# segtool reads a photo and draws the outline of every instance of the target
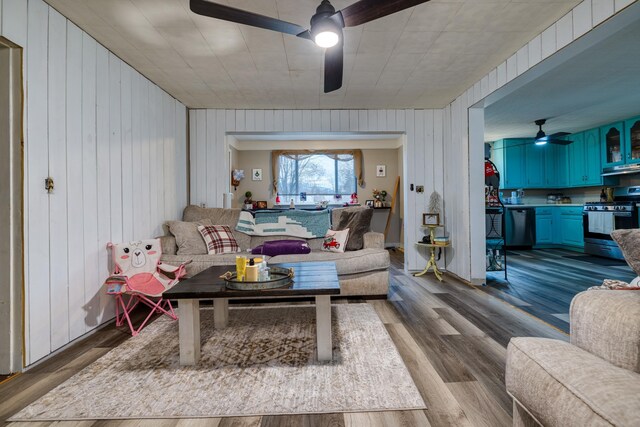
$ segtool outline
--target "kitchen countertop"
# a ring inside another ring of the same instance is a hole
[[[581,204],[577,204],[573,203],[567,204],[554,204],[540,203],[536,204],[535,203],[531,204],[521,204],[517,205],[511,204],[504,204],[505,208],[510,209],[514,209],[526,207],[582,207],[585,205]]]

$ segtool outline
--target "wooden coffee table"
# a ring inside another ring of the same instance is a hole
[[[334,262],[305,262],[301,263],[273,264],[281,267],[294,269],[293,284],[287,287],[264,290],[235,290],[227,289],[221,275],[235,268],[234,266],[214,266],[180,283],[162,294],[164,298],[179,301],[179,344],[181,365],[195,365],[200,359],[200,317],[199,300],[213,300],[214,310],[214,326],[219,329],[226,328],[228,321],[228,299],[263,299],[267,302],[274,297],[295,297],[314,296],[316,309],[317,355],[319,361],[332,361],[331,306],[330,296],[340,294],[340,287]]]

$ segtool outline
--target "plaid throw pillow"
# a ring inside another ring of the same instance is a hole
[[[229,226],[223,225],[217,225],[207,226],[199,225],[198,230],[202,236],[207,246],[208,254],[236,253],[241,251],[235,239]]]

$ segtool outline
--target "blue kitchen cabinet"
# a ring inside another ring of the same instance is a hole
[[[568,145],[551,144],[547,144],[541,147],[546,151],[545,156],[545,188],[563,188],[568,186]]]
[[[535,143],[530,142],[525,145],[525,161],[524,170],[526,174],[524,187],[529,188],[546,188],[546,179],[545,175],[546,168],[546,164],[545,160],[547,151],[545,146],[536,145]]]
[[[584,247],[583,224],[583,218],[582,207],[560,207],[560,225],[559,223],[561,239],[561,244],[564,245],[583,248]]]
[[[525,154],[525,142],[521,139],[508,139],[504,141],[504,169],[503,188],[511,189],[524,188],[526,187]]]
[[[568,145],[568,182],[569,186],[576,187],[585,186],[586,170],[586,159],[585,157],[586,153],[584,141],[584,133],[575,133],[567,137],[573,142]]]
[[[568,166],[568,185],[572,187],[599,186],[603,184],[601,158],[600,129],[593,129],[573,134],[565,137],[574,142],[567,146]]]
[[[585,180],[584,185],[592,186],[595,185],[602,185],[603,181],[602,174],[600,133],[598,129],[593,129],[583,132],[584,138],[583,146],[585,159]]]
[[[536,207],[536,246],[550,245],[554,243],[553,238],[554,234],[553,225],[553,215],[552,208],[542,207]]]
[[[626,157],[626,164],[640,163],[640,116],[624,121],[624,141]]]
[[[609,167],[624,164],[626,159],[625,156],[624,131],[624,122],[617,122],[604,126],[600,127],[600,138],[602,145],[601,157],[602,159],[602,167]]]

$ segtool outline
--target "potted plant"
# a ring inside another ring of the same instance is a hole
[[[244,204],[244,208],[247,209],[251,209],[253,208],[252,193],[251,191],[246,191],[244,195],[245,197]]]

